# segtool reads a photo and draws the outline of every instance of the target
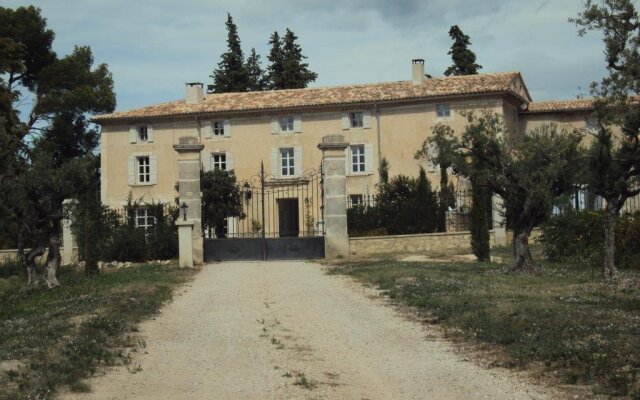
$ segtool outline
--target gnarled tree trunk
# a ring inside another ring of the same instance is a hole
[[[45,268],[44,280],[49,288],[60,286],[56,275],[59,267],[61,263],[60,246],[60,239],[58,235],[53,235],[50,239],[48,253]]]
[[[607,201],[605,209],[603,226],[604,230],[603,259],[603,275],[605,279],[618,279],[618,271],[615,265],[615,226],[618,212],[617,212],[613,202]]]
[[[538,272],[541,268],[533,262],[528,242],[530,230],[523,229],[514,231],[514,257],[515,261],[512,270],[520,272]]]
[[[24,258],[24,263],[26,267],[28,275],[28,279],[27,286],[32,287],[37,284],[37,277],[35,259],[40,256],[44,254],[45,250],[44,246],[37,246],[29,251],[29,252]]]

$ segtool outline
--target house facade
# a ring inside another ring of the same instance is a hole
[[[204,94],[202,83],[188,83],[182,100],[94,117],[93,121],[101,125],[101,196],[103,204],[117,209],[125,205],[129,193],[143,201],[172,203],[177,195],[175,185],[178,179],[177,155],[173,148],[183,136],[194,136],[205,146],[200,156],[204,170],[217,168],[235,171],[239,182],[258,174],[262,163],[267,173],[275,180],[295,180],[307,171],[320,168],[322,155],[317,146],[325,135],[342,134],[350,145],[346,152],[347,194],[354,203],[375,192],[379,179],[378,168],[383,157],[389,161],[391,176],[398,174],[416,176],[423,165],[435,187],[439,181],[436,166],[427,162],[415,160],[414,155],[436,124],[444,123],[460,134],[466,125],[465,112],[491,110],[501,115],[510,134],[519,135],[543,123],[555,122],[574,128],[586,128],[591,107],[589,100],[533,103],[520,73],[513,72],[426,79],[423,60],[413,60],[411,66],[411,80],[395,82],[333,87],[239,93]]]

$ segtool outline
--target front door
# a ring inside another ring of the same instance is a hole
[[[279,222],[279,237],[297,237],[299,234],[299,217],[298,198],[287,198],[285,199],[277,199]]]

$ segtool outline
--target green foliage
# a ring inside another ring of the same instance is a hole
[[[543,232],[538,240],[544,247],[544,251],[547,258],[553,261],[567,261],[583,263],[590,265],[595,265],[602,262],[602,234],[604,219],[602,211],[579,211],[571,210],[559,215],[553,216],[542,227]],[[616,223],[616,249],[615,258],[617,263],[623,267],[630,268],[638,268],[640,259],[640,248],[636,245],[640,239],[640,213],[622,214]]]
[[[402,175],[395,176],[387,183],[380,184],[378,188],[379,192],[374,205],[361,205],[355,206],[348,210],[347,216],[348,220],[348,230],[350,236],[368,236],[380,234],[388,234],[395,235],[399,234],[428,233],[435,232],[437,225],[437,210],[438,206],[436,193],[432,190],[425,172],[422,168],[418,178],[412,178]]]
[[[310,82],[314,82],[317,78],[317,73],[310,71],[308,67],[308,63],[303,62],[307,57],[303,55],[300,45],[295,41],[299,38],[287,27],[284,37],[281,39],[278,33],[274,32],[270,38],[269,44],[271,45],[270,53],[268,57],[270,62],[268,75],[271,89],[290,89],[303,88],[307,87]]]
[[[225,25],[228,33],[227,40],[228,51],[221,55],[221,60],[218,64],[218,68],[210,76],[213,80],[213,84],[208,85],[208,92],[213,93],[240,92],[247,91],[249,84],[249,75],[245,63],[244,57],[239,38],[237,28],[230,14],[228,13]]]
[[[268,89],[268,80],[266,76],[264,71],[262,70],[260,56],[256,53],[255,48],[252,48],[249,56],[246,61],[245,66],[248,76],[248,80],[247,91],[260,91]]]
[[[375,284],[398,302],[416,307],[427,312],[429,324],[441,324],[446,335],[455,339],[488,344],[500,354],[491,365],[521,368],[531,363],[544,367],[551,373],[569,383],[593,384],[600,393],[636,399],[640,394],[635,372],[640,368],[640,342],[638,316],[640,305],[640,275],[629,271],[626,277],[628,283],[623,290],[612,290],[611,286],[593,279],[595,270],[582,264],[549,264],[546,270],[537,275],[503,274],[496,266],[453,263],[434,264],[391,262],[375,262],[349,263],[346,269],[334,269],[333,273],[346,273],[367,284]]]
[[[448,54],[452,57],[453,63],[444,73],[446,76],[457,75],[475,75],[483,67],[476,63],[476,56],[474,52],[467,47],[471,45],[469,36],[464,34],[458,26],[455,25],[450,28],[449,35],[454,42]]]
[[[472,202],[470,214],[471,247],[473,253],[479,261],[490,261],[490,241],[488,213],[491,212],[491,195],[486,186],[472,178]]]
[[[380,183],[384,184],[388,183],[389,179],[389,173],[390,165],[387,159],[383,157],[382,159],[378,170],[380,179]]]
[[[179,207],[173,207],[167,208],[162,202],[156,204],[146,205],[148,212],[155,220],[155,224],[146,231],[147,260],[164,260],[177,258],[178,254],[178,232],[175,222],[179,216]]]
[[[133,335],[139,322],[154,315],[166,301],[170,300],[174,289],[191,278],[192,271],[171,266],[147,265],[138,267],[116,270],[100,276],[90,276],[68,268],[61,269],[60,274],[66,284],[53,291],[27,291],[15,280],[0,279],[0,348],[0,361],[21,360],[21,366],[11,371],[4,370],[0,377],[0,399],[20,399],[51,398],[57,389],[68,385],[76,389],[82,389],[82,380],[91,377],[99,367],[131,363],[130,359],[123,348],[131,350],[141,344],[133,340]],[[4,281],[14,282],[8,286],[3,285]]]
[[[203,226],[215,227],[220,225],[225,218],[231,217],[246,218],[242,206],[242,194],[240,188],[236,183],[236,179],[234,171],[227,171],[216,169],[211,171],[202,172],[201,177],[201,184],[203,211],[202,220]]]

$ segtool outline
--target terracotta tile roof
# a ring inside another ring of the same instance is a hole
[[[528,108],[523,112],[528,113],[546,113],[553,112],[593,110],[594,104],[594,99],[590,98],[585,99],[561,100],[555,101],[533,102],[528,104]]]
[[[109,121],[157,117],[230,112],[271,110],[340,105],[432,98],[451,96],[477,94],[505,94],[510,93],[528,102],[530,98],[518,72],[486,74],[428,79],[422,85],[416,85],[409,81],[317,88],[296,89],[258,92],[247,92],[216,94],[208,94],[202,103],[187,105],[184,100],[180,100],[136,109],[97,116],[93,118],[93,122],[104,123]]]

